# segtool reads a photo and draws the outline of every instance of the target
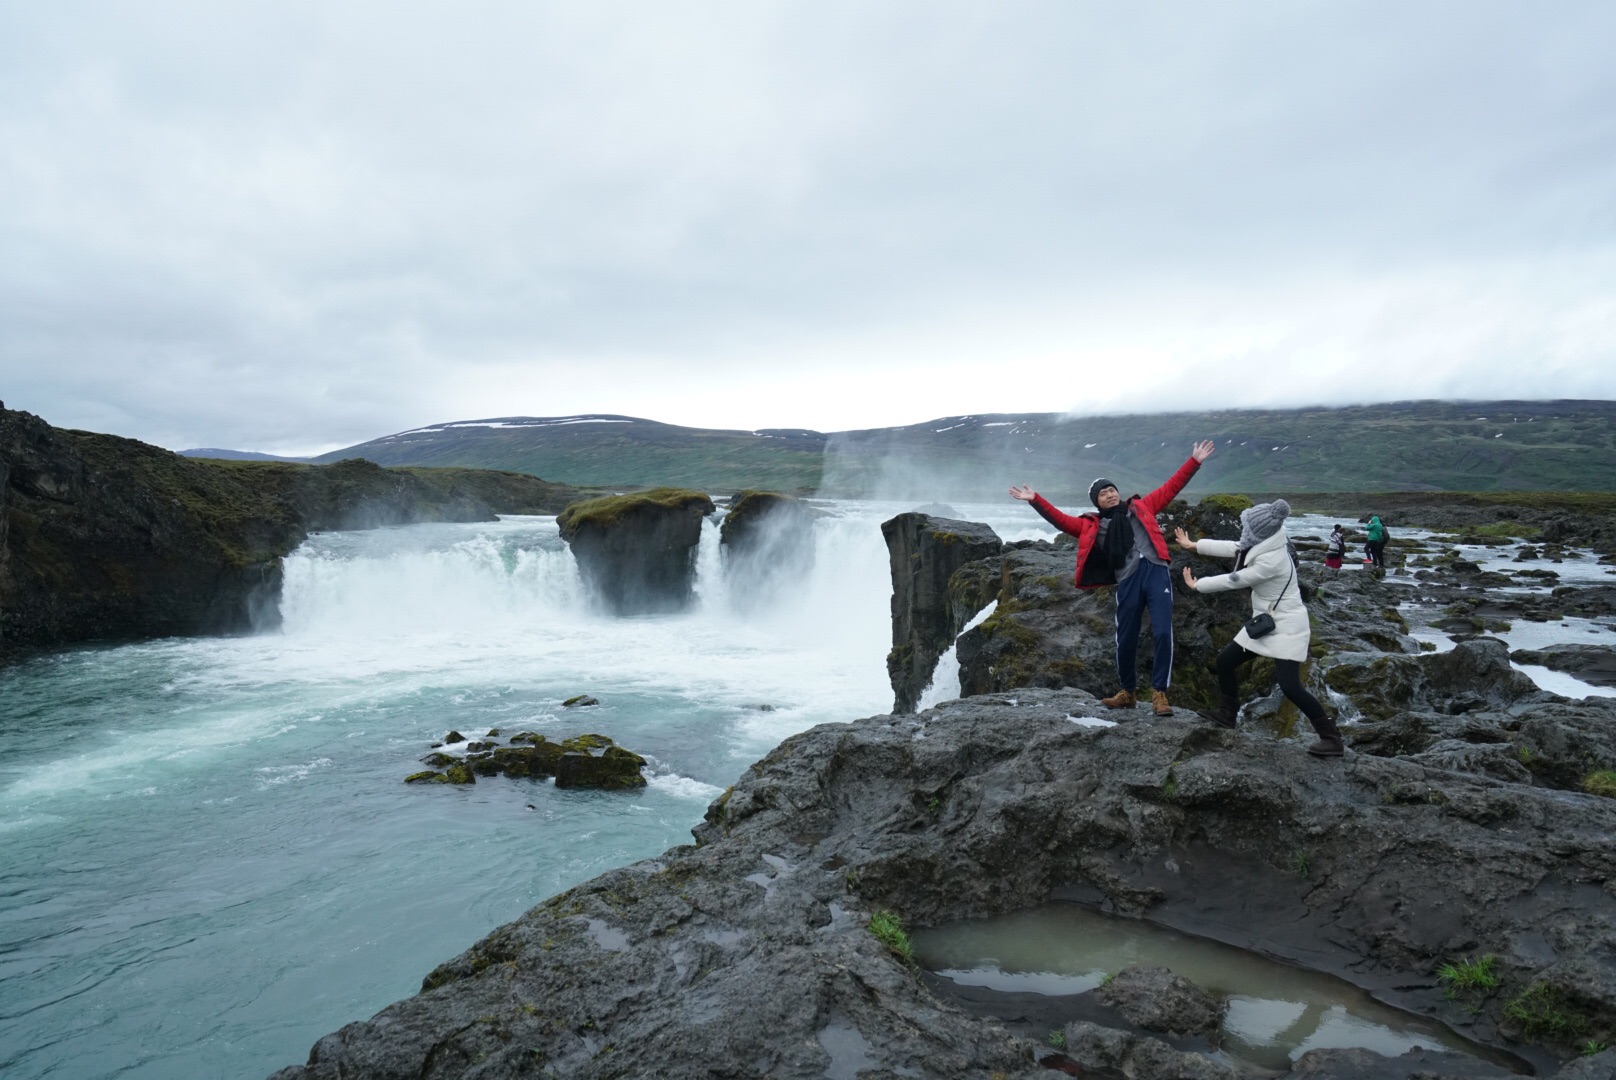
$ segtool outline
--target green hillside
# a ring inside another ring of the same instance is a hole
[[[1058,414],[989,414],[946,418],[910,426],[826,434],[802,430],[741,431],[688,428],[621,416],[510,418],[450,423],[393,435],[327,455],[321,461],[362,456],[386,465],[447,465],[520,471],[581,486],[676,485],[722,491],[748,487],[901,498],[996,496],[1011,482],[1024,481],[1054,496],[1077,497],[1094,476],[1105,475],[1129,490],[1146,490],[1173,472],[1198,438],[1214,438],[1218,451],[1196,482],[1197,492],[1228,491],[1616,490],[1616,401],[1426,402],[1328,408],[1253,410],[1074,418]]]

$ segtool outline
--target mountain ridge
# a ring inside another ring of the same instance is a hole
[[[577,414],[553,417],[508,416],[438,423],[389,435],[316,457],[316,463],[362,456],[383,465],[435,465],[510,470],[592,486],[679,485],[719,491],[758,488],[847,496],[914,498],[998,495],[1011,482],[1027,482],[1053,495],[1076,497],[1100,474],[1132,490],[1148,490],[1178,466],[1196,439],[1212,438],[1220,451],[1197,478],[1196,487],[1208,491],[1616,490],[1616,402],[1597,400],[1419,401],[1353,406],[1080,416],[1057,413],[988,413],[943,417],[917,424],[826,433],[802,428],[729,429],[688,427],[619,414]]]

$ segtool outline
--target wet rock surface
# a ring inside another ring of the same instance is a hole
[[[694,601],[695,560],[704,518],[716,510],[712,500],[702,492],[667,488],[625,495],[611,496],[569,504],[556,518],[561,537],[569,544],[587,586],[606,610],[623,615],[664,613],[687,610]]]
[[[1182,1035],[1210,1033],[1217,1030],[1225,1010],[1225,1003],[1164,966],[1125,968],[1096,992],[1096,996],[1104,1003],[1118,1010],[1132,1025],[1150,1031]]]
[[[1004,544],[988,525],[908,512],[884,522],[881,528],[888,548],[893,589],[891,604],[893,644],[886,663],[895,695],[895,712],[912,713],[933,675],[938,660],[983,602],[967,610],[950,591],[950,578],[961,566],[997,555]]]
[[[1610,646],[1569,644],[1552,646],[1539,650],[1516,650],[1510,654],[1510,659],[1517,663],[1543,666],[1554,670],[1572,673],[1584,681],[1597,686],[1616,687],[1616,649]]]
[[[849,1075],[1048,1077],[1055,1049],[946,1002],[866,928],[876,911],[891,911],[912,927],[997,914],[1057,899],[1097,904],[1344,978],[1391,1004],[1443,1021],[1473,1040],[1514,1050],[1550,1073],[1586,1039],[1611,1039],[1616,1025],[1616,801],[1362,752],[1324,763],[1265,731],[1229,732],[1179,719],[1150,723],[1145,708],[1111,714],[1122,723],[1097,729],[1072,722],[1101,708],[1083,691],[1025,689],[946,703],[916,716],[884,716],[817,728],[783,742],[711,805],[692,845],[607,874],[550,899],[427,975],[421,993],[317,1042],[308,1061],[277,1077],[755,1076],[822,1078],[833,1066]],[[1240,1075],[1231,1064],[1125,1024],[1067,1027],[1063,1057],[1138,1078]],[[1304,1065],[1316,1076],[1496,1075],[1478,1061],[1467,1074],[1410,1061],[1332,1053]],[[1495,987],[1450,1000],[1436,974],[1444,962],[1494,956]],[[1562,1027],[1522,1023],[1522,1003],[1544,1000],[1559,1011]]]
[[[539,733],[517,732],[504,747],[491,738],[464,743],[464,755],[436,751],[420,759],[432,768],[406,777],[405,783],[436,783],[473,784],[477,776],[500,776],[537,780],[555,778],[557,788],[591,788],[605,790],[630,790],[647,786],[641,771],[646,759],[600,734],[584,734],[554,741]]]

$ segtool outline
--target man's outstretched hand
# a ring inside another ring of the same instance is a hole
[[[1016,484],[1009,487],[1009,493],[1013,498],[1023,501],[1030,502],[1036,498],[1036,492],[1025,484]]]
[[[1204,462],[1207,458],[1211,456],[1215,449],[1215,444],[1209,440],[1196,443],[1193,448],[1191,457],[1198,463]]]

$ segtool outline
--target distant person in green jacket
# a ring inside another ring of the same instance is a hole
[[[1378,516],[1371,516],[1366,531],[1366,550],[1373,569],[1384,571],[1384,550],[1388,537],[1387,531]]]

